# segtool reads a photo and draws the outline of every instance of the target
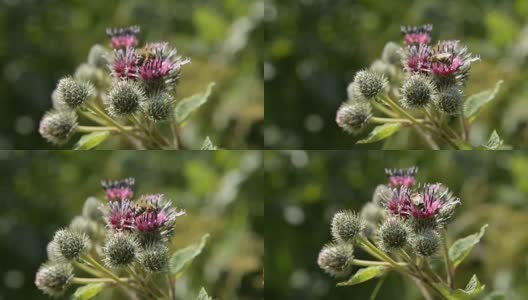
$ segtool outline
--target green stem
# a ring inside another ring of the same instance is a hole
[[[101,273],[101,272],[86,265],[82,263],[76,262],[74,262],[74,265],[86,272],[94,276],[98,277],[102,277],[105,275]]]
[[[390,257],[382,251],[380,250],[374,245],[365,237],[361,235],[358,237],[358,241],[365,246],[370,249],[371,253],[374,253],[376,257],[387,262],[397,271],[405,275],[411,275],[413,274],[409,272],[409,270],[404,267],[399,265],[399,263],[395,261]]]
[[[83,259],[84,259],[94,266],[96,268],[100,270],[100,271],[116,281],[116,282],[129,288],[134,289],[128,282],[121,281],[121,279],[115,274],[107,269],[90,256],[88,255],[84,255]]]
[[[74,284],[80,284],[101,283],[113,283],[117,282],[113,279],[109,278],[84,278],[74,277],[71,282]],[[120,280],[124,282],[129,280],[129,278],[120,278]]]
[[[376,286],[371,295],[369,299],[370,300],[375,300],[379,291],[385,280],[387,276],[388,275],[383,275],[385,276],[382,276],[376,285]]]
[[[353,259],[352,262],[353,265],[369,267],[370,266],[384,266],[391,267],[393,266],[389,263],[384,261],[371,261],[365,260]],[[403,267],[407,266],[407,264],[405,263],[400,263],[398,262],[397,264]]]
[[[447,238],[446,230],[442,229],[441,231],[442,237],[443,255],[445,264],[447,281],[449,287],[453,289],[454,287],[454,283],[453,279],[454,273],[454,269],[450,260],[448,251]]]
[[[398,114],[390,110],[378,102],[377,101],[373,101],[372,104],[372,106],[381,112],[385,114],[390,117],[394,118],[398,118],[399,116]]]
[[[114,127],[94,126],[78,126],[76,129],[77,132],[84,133],[88,133],[98,131],[120,131],[118,128]],[[134,128],[129,126],[124,126],[123,128],[126,130],[130,131],[134,130]]]
[[[119,129],[123,134],[131,136],[141,140],[144,138],[132,132],[127,131],[123,126],[123,125],[113,119],[106,114],[106,113],[95,106],[90,104],[86,104],[86,108],[90,110],[95,114],[99,116],[111,124]]]
[[[373,117],[369,120],[373,123],[381,124],[390,123],[405,123],[412,124],[412,122],[411,121],[407,119],[395,118],[387,118],[377,117]],[[426,120],[420,119],[416,120],[421,123],[422,123]]]

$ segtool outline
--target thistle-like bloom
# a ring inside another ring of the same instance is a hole
[[[366,125],[369,121],[372,116],[372,109],[370,103],[366,102],[356,102],[352,103],[344,102],[340,107],[337,112],[336,117],[336,122],[338,126],[348,133],[356,133]]]
[[[155,122],[160,122],[168,120],[172,115],[174,104],[174,100],[173,96],[169,93],[165,92],[159,92],[150,96],[147,101],[141,102],[141,107],[149,119]]]
[[[136,52],[134,48],[128,48],[124,49],[120,49],[114,50],[114,58],[112,63],[110,66],[113,77],[117,79],[128,79],[135,80],[138,76],[138,67],[136,62],[137,58]]]
[[[73,267],[69,263],[61,262],[47,262],[40,266],[39,270],[37,272],[35,280],[36,287],[46,294],[53,297],[57,297],[63,294],[66,289],[71,285],[71,281],[74,277],[73,271]]]
[[[137,37],[140,31],[140,26],[132,26],[125,28],[107,28],[106,31],[107,34],[111,40],[111,44],[113,49],[125,48],[129,48],[134,47],[138,44],[138,39]]]
[[[162,84],[162,87],[170,91],[178,80],[181,72],[181,67],[191,62],[189,58],[184,58],[180,56],[175,48],[170,48],[167,43],[155,43],[147,45],[145,50],[147,57],[144,58],[138,70],[142,80],[149,85],[158,85]]]
[[[170,200],[165,200],[163,195],[159,194],[147,195],[141,197],[137,202],[135,208],[135,214],[134,225],[136,230],[141,233],[154,233],[159,234],[162,239],[166,239],[172,235],[176,218],[180,216],[185,215],[185,211],[179,211],[171,206],[172,204]]]
[[[406,218],[410,215],[411,204],[410,191],[409,187],[403,185],[398,188],[393,189],[392,193],[387,200],[387,198],[383,199],[384,204],[387,209],[392,216],[400,216]],[[380,195],[385,197],[388,195]]]
[[[414,238],[412,242],[414,250],[420,255],[426,257],[430,257],[437,253],[440,247],[441,240],[440,236],[437,231],[428,229],[418,233]]]
[[[394,65],[398,64],[401,60],[401,51],[402,51],[401,47],[397,44],[393,42],[388,42],[384,47],[382,53],[382,60],[387,63]]]
[[[56,246],[55,248],[62,258],[69,260],[73,260],[78,258],[88,250],[89,245],[89,240],[86,234],[68,229],[61,229],[55,233],[53,240]]]
[[[419,45],[414,45],[408,46],[402,58],[402,63],[406,71],[410,73],[419,73],[426,74],[430,72],[431,64],[431,51],[428,45],[421,44]]]
[[[432,49],[431,64],[431,69],[433,74],[440,77],[447,76],[454,76],[456,80],[462,83],[466,80],[469,74],[470,67],[472,63],[479,60],[480,58],[469,53],[466,46],[461,47],[458,40],[451,40],[449,41],[441,41]]]
[[[324,246],[320,252],[318,258],[318,263],[319,267],[329,274],[335,277],[340,277],[346,275],[350,270],[352,266],[352,262],[354,257],[354,249],[352,244],[348,243],[329,243]]]
[[[111,89],[108,94],[105,103],[110,114],[111,115],[117,117],[127,117],[134,113],[139,109],[140,103],[146,100],[144,91],[136,82],[132,81],[121,80],[114,83]]]
[[[354,212],[350,211],[340,211],[334,215],[331,226],[331,232],[333,237],[336,242],[352,242],[360,234],[361,234],[365,227],[365,222],[363,218],[359,215]]]
[[[455,206],[460,204],[460,199],[452,196],[448,189],[440,184],[425,184],[422,188],[421,192],[413,194],[411,197],[412,198],[410,212],[413,217],[417,219],[428,219],[435,218],[437,222],[444,223],[451,218]],[[446,212],[442,216],[441,211]]]
[[[64,110],[60,110],[52,109],[44,114],[40,122],[39,129],[39,133],[49,142],[56,145],[63,145],[69,141],[71,137],[75,132],[78,125],[77,120],[77,115],[74,111]]]
[[[106,216],[107,226],[115,231],[129,231],[133,229],[134,221],[134,210],[130,200],[126,199],[120,201],[114,201],[109,203],[109,211]]]
[[[133,235],[120,232],[108,238],[104,247],[103,252],[105,257],[104,261],[107,266],[114,269],[120,268],[129,265],[134,262],[137,257],[140,250],[140,246],[138,241]]]
[[[386,77],[382,74],[377,73],[367,70],[363,70],[356,73],[354,80],[347,89],[349,99],[353,99],[358,97],[363,97],[368,100],[374,99],[382,94],[387,87],[388,83]]]
[[[419,26],[401,26],[401,31],[404,36],[404,41],[407,45],[418,44],[427,44],[430,42],[431,38],[430,34],[433,28],[432,24],[426,24]]]
[[[411,233],[411,229],[403,219],[397,217],[393,217],[386,220],[382,225],[379,230],[378,235],[381,247],[384,251],[389,252],[404,247],[407,243]]]
[[[445,88],[441,89],[435,102],[437,108],[442,112],[451,115],[456,115],[461,113],[464,103],[463,94],[460,88],[456,85],[452,85]]]
[[[77,109],[94,95],[95,89],[93,85],[87,81],[78,81],[70,76],[63,78],[58,82],[57,89],[57,96],[61,102],[71,109]]]
[[[418,167],[412,167],[405,169],[385,169],[385,172],[388,177],[390,186],[394,188],[401,186],[412,187],[415,183],[415,178],[418,171]]]
[[[139,261],[143,268],[148,272],[154,273],[163,271],[167,267],[169,250],[163,243],[152,243],[146,246],[143,250],[139,255]]]
[[[414,74],[404,81],[401,91],[402,98],[401,101],[402,105],[406,108],[419,108],[423,107],[432,102],[436,102],[437,95],[437,91],[436,87],[432,81],[429,77],[418,74]]]
[[[107,200],[112,201],[117,200],[132,199],[134,194],[133,190],[134,184],[134,178],[128,178],[126,179],[113,181],[111,180],[105,181],[101,181],[102,186],[105,191],[105,196]]]

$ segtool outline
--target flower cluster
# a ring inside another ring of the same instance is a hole
[[[93,134],[97,142],[87,139],[79,141],[85,143],[75,146],[80,148],[96,146],[103,141],[101,132],[125,136],[138,149],[178,149],[181,145],[179,130],[182,120],[177,118],[179,110],[185,109],[188,115],[189,105],[184,108],[177,108],[180,103],[175,99],[178,84],[183,67],[191,62],[190,58],[183,57],[167,42],[148,43],[141,47],[139,40],[140,26],[133,26],[126,28],[115,28],[107,29],[111,50],[99,45],[94,45],[90,51],[87,62],[80,65],[74,75],[60,79],[52,95],[53,108],[43,116],[40,123],[39,132],[47,141],[56,145],[65,145],[76,132]],[[163,131],[167,126],[161,126],[161,122],[170,122],[170,138]],[[85,121],[96,123],[88,126],[78,124],[78,115]]]
[[[132,276],[149,273],[167,276],[170,250],[167,244],[173,237],[176,218],[185,215],[185,211],[176,209],[164,194],[148,194],[134,198],[134,178],[127,179],[102,181],[106,204],[92,197],[87,199],[83,208],[83,214],[74,218],[69,227],[57,231],[48,246],[48,261],[41,266],[36,275],[35,283],[38,288],[50,296],[59,296],[72,284],[81,284],[95,282],[113,282],[124,285],[125,279],[119,279],[116,273],[130,272]],[[75,266],[87,273],[98,276],[104,274],[110,277],[84,279],[75,277]],[[134,277],[125,281],[135,280],[139,286],[148,286],[150,277],[139,278]]]
[[[440,183],[417,183],[416,176],[419,170],[415,167],[405,169],[385,169],[388,180],[385,184],[381,184],[376,188],[372,200],[366,203],[359,214],[349,210],[338,211],[333,217],[330,230],[332,241],[322,247],[317,260],[319,267],[331,276],[342,277],[350,273],[355,266],[365,268],[359,270],[346,281],[340,282],[338,286],[352,285],[384,275],[393,270],[404,276],[409,276],[419,287],[425,298],[432,299],[431,293],[435,292],[440,299],[448,299],[455,291],[454,275],[457,269],[452,264],[461,262],[470,249],[460,245],[469,239],[476,242],[481,238],[487,225],[483,226],[480,234],[474,234],[458,241],[448,251],[447,231],[446,227],[452,218],[456,207],[462,202]],[[475,275],[463,292],[471,299],[483,291]],[[440,252],[443,252],[446,281],[429,264],[431,259],[438,260]],[[356,246],[377,260],[356,259]],[[427,39],[417,36],[408,40],[419,42]],[[461,293],[459,289],[455,293]]]
[[[385,127],[374,130],[368,138],[360,141],[362,143],[378,141],[391,135],[381,131],[386,127],[413,127],[431,148],[439,149],[437,138],[454,148],[461,149],[468,148],[467,137],[470,123],[463,111],[465,100],[463,90],[466,86],[472,64],[481,58],[470,53],[467,47],[457,40],[443,40],[433,43],[431,33],[433,28],[431,24],[419,26],[402,26],[403,43],[388,42],[384,48],[380,60],[376,60],[370,68],[358,71],[347,88],[347,99],[338,109],[336,115],[336,124],[348,133],[358,133],[369,124],[380,124]],[[450,117],[460,118],[461,132],[448,128]]]
[[[350,211],[342,211],[335,214],[332,221],[331,228],[333,242],[324,246],[319,255],[318,262],[320,267],[333,276],[343,276],[349,273],[354,262],[353,253],[353,245],[357,243],[366,243],[367,238],[373,238],[381,251],[388,253],[395,253],[400,250],[409,249],[416,255],[422,257],[431,257],[438,252],[441,241],[439,230],[444,229],[453,216],[454,208],[460,204],[460,200],[452,195],[446,187],[439,183],[429,184],[431,183],[420,184],[416,182],[417,168],[413,167],[405,169],[386,169],[385,172],[388,178],[387,184],[380,185],[376,190],[372,201],[365,205],[360,214]]]

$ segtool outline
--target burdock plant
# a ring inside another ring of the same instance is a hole
[[[67,76],[59,80],[56,88],[52,94],[53,109],[45,113],[40,123],[39,132],[49,142],[59,146],[68,143],[76,132],[84,134],[74,146],[75,149],[93,149],[112,136],[123,136],[134,149],[180,149],[184,147],[180,138],[183,125],[194,111],[206,102],[215,83],[210,83],[205,92],[183,99],[177,97],[178,84],[183,68],[192,61],[188,58],[182,57],[177,50],[166,42],[149,43],[139,48],[139,38],[140,28],[136,26],[125,28],[107,29],[111,51],[98,44],[93,46],[88,55],[87,62],[80,65],[73,76]],[[202,146],[202,150],[214,150],[216,148],[207,137]]]
[[[484,233],[487,225],[482,226],[480,232],[460,239],[450,245],[446,227],[452,218],[456,207],[461,204],[460,199],[456,197],[441,183],[430,183],[420,184],[416,182],[417,167],[406,169],[386,169],[388,183],[377,187],[372,201],[366,203],[360,214],[347,210],[338,212],[334,215],[331,225],[332,242],[323,246],[317,261],[321,269],[335,277],[342,277],[352,275],[337,286],[350,286],[376,278],[380,279],[370,299],[374,300],[388,273],[395,272],[411,280],[427,300],[437,299],[473,299],[485,289],[474,274],[465,289],[457,288],[454,279],[458,265],[467,257],[474,246],[478,244]],[[355,248],[359,248],[374,258],[372,260],[357,259]]]
[[[347,133],[358,134],[370,124],[377,124],[366,138],[359,140],[358,143],[370,143],[379,141],[387,138],[405,127],[412,127],[423,142],[433,149],[439,149],[444,146],[456,149],[477,149],[493,150],[506,148],[496,131],[493,131],[487,143],[477,146],[471,145],[468,140],[471,127],[483,105],[492,100],[498,92],[502,81],[497,82],[494,88],[466,97],[464,91],[472,65],[481,58],[470,53],[467,47],[456,40],[442,40],[432,45],[431,33],[433,26],[429,24],[416,27],[402,26],[403,45],[388,41],[383,50],[380,59],[375,61],[369,69],[359,70],[347,88],[348,99],[337,110],[336,123]]]
[[[107,288],[119,288],[129,299],[157,299],[176,300],[175,282],[205,246],[208,236],[204,235],[199,243],[177,251],[170,247],[174,234],[174,227],[177,219],[186,213],[174,207],[172,201],[162,194],[149,194],[135,197],[134,182],[132,178],[122,180],[102,182],[105,199],[103,203],[95,197],[89,197],[85,202],[81,215],[74,217],[69,227],[58,230],[47,247],[48,259],[37,271],[35,284],[44,293],[53,297],[63,295],[71,285],[79,285],[72,299],[90,299]],[[203,288],[197,299],[209,299]]]

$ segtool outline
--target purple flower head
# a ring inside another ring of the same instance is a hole
[[[428,219],[435,218],[439,224],[445,224],[451,217],[456,205],[460,204],[460,200],[452,195],[447,188],[438,183],[436,184],[426,184],[421,187],[421,190],[411,195],[411,207],[410,211],[412,216],[417,219]]]
[[[112,229],[116,231],[127,231],[131,230],[134,226],[134,222],[133,207],[130,200],[126,199],[122,201],[115,201],[109,203],[109,210],[106,214],[107,226]]]
[[[133,190],[134,182],[134,178],[128,178],[121,180],[113,181],[109,180],[100,182],[102,186],[105,191],[105,196],[108,201],[112,201],[117,200],[117,201],[127,199],[132,199],[134,194]]]
[[[418,45],[412,45],[408,46],[403,56],[403,65],[406,71],[410,73],[429,73],[431,65],[431,51],[429,46],[424,44]]]
[[[125,28],[107,28],[106,31],[107,35],[111,38],[111,44],[113,49],[129,48],[137,46],[138,42],[138,38],[137,37],[140,31],[140,26],[133,26]]]
[[[400,186],[404,186],[409,187],[413,186],[415,182],[415,177],[418,171],[418,167],[411,167],[406,169],[385,169],[385,172],[389,179],[389,183],[391,187],[396,188]]]
[[[444,76],[454,76],[458,79],[465,80],[469,74],[470,67],[471,63],[479,60],[480,58],[469,53],[467,47],[459,47],[459,41],[441,41],[432,49],[431,62],[431,69],[433,74],[441,77]]]
[[[181,71],[181,67],[186,64],[190,63],[190,58],[183,58],[177,54],[177,50],[169,47],[167,43],[154,43],[146,46],[145,51],[147,56],[140,65],[138,70],[140,78],[148,83],[151,82],[162,82],[167,85],[168,89],[171,89],[171,84],[176,83],[179,78]]]
[[[404,41],[407,45],[420,44],[427,44],[431,41],[430,33],[433,27],[430,23],[425,25],[417,26],[401,26],[401,31],[404,36]]]
[[[138,76],[138,67],[136,62],[137,58],[136,52],[134,48],[128,48],[124,49],[120,49],[114,50],[114,59],[110,67],[113,76],[117,79],[136,79]]]
[[[392,192],[388,198],[382,199],[385,206],[391,215],[396,216],[400,216],[406,218],[410,215],[411,204],[410,191],[409,187],[405,186],[406,185],[402,185],[398,188],[393,188]],[[386,196],[384,195],[380,195],[381,197]]]
[[[135,229],[140,232],[145,233],[155,232],[159,233],[163,236],[172,234],[174,224],[177,217],[185,215],[185,211],[179,211],[172,207],[171,206],[171,201],[164,199],[163,195],[159,194],[155,194],[151,195],[147,195],[143,196],[137,201],[134,209],[135,219]]]

